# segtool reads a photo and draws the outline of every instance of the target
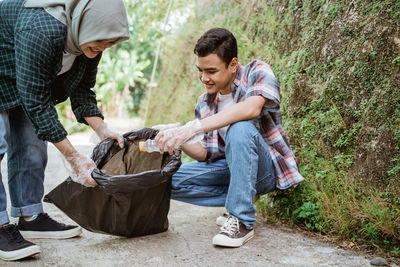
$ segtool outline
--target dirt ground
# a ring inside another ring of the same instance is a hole
[[[344,250],[332,244],[319,241],[300,232],[283,226],[266,224],[259,220],[255,226],[255,237],[246,244],[240,248],[233,249],[214,247],[211,243],[212,237],[219,231],[214,220],[223,212],[223,208],[214,208],[200,207],[174,201],[171,201],[171,207],[169,215],[170,226],[168,232],[135,238],[126,238],[94,233],[84,230],[80,237],[66,240],[46,240],[42,239],[30,240],[41,246],[42,252],[37,256],[17,262],[0,262],[0,266],[225,266],[229,265],[234,266],[368,266],[372,257],[350,250]],[[48,147],[49,160],[46,172],[45,189],[45,194],[64,180],[67,175],[61,156],[51,143]],[[71,135],[70,140],[80,152],[89,155],[94,145],[90,142],[92,138],[90,133]],[[45,210],[54,218],[65,223],[74,223],[53,205],[44,203]],[[7,188],[6,165],[6,160],[2,160],[3,183]]]

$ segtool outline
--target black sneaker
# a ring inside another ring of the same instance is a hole
[[[63,239],[70,238],[81,235],[82,229],[77,226],[67,225],[58,222],[49,217],[48,213],[40,213],[37,218],[32,221],[27,221],[20,217],[18,224],[18,228],[21,234],[26,238],[40,238]]]
[[[244,224],[241,223],[237,217],[231,215],[230,214],[221,228],[219,233],[213,238],[213,245],[219,246],[230,247],[240,247],[246,242],[254,236],[254,229],[247,229]]]
[[[0,228],[0,258],[3,260],[9,261],[13,260],[17,260],[35,255],[40,253],[40,247],[24,239],[21,235],[17,228],[14,224],[10,224]]]

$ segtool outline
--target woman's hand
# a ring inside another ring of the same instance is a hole
[[[118,133],[109,128],[108,127],[106,123],[105,124],[101,117],[84,117],[85,120],[96,133],[100,139],[101,141],[107,138],[111,138],[112,139],[117,140],[118,143],[121,149],[124,147],[124,140],[121,134]]]
[[[92,160],[85,156],[78,153],[74,153],[74,154],[67,156],[66,157],[67,161],[69,162],[72,167],[74,172],[72,176],[71,177],[72,180],[81,184],[82,184],[87,187],[94,187],[98,185],[96,181],[90,176],[92,172],[96,167],[95,163]]]
[[[108,127],[104,122],[99,128],[95,130],[96,133],[99,137],[101,141],[105,139],[110,138],[116,140],[117,140],[118,143],[121,149],[122,148],[124,147],[124,140],[121,134],[118,133],[109,128]]]
[[[95,163],[87,157],[78,153],[67,138],[66,138],[61,141],[54,144],[56,147],[62,154],[72,168],[72,171],[67,165],[66,167],[69,171],[72,180],[88,187],[93,187],[97,185],[96,181],[91,177],[91,173],[96,167]]]

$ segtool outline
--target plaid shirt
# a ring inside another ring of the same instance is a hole
[[[79,122],[86,123],[83,117],[90,116],[96,116],[103,117],[98,107],[94,92],[90,90],[95,84],[97,68],[101,55],[93,59],[89,59],[82,55],[76,58],[72,68],[67,72],[59,76],[56,75],[62,68],[62,56],[67,31],[67,27],[40,8],[24,8],[21,0],[5,0],[0,2],[0,111],[4,111],[14,107],[21,106],[32,123],[39,138],[52,142],[59,142],[66,137],[67,133],[59,121],[55,107],[56,104],[70,97],[73,111]]]
[[[290,187],[303,181],[304,179],[298,171],[297,161],[288,143],[286,135],[282,127],[282,121],[280,109],[280,95],[278,83],[269,65],[259,60],[255,60],[245,66],[239,65],[235,79],[231,86],[234,99],[236,103],[246,100],[249,96],[261,96],[273,101],[274,105],[265,105],[259,117],[252,121],[262,136],[269,147],[271,157],[274,165],[277,178],[277,187],[282,190]],[[195,117],[199,120],[218,113],[218,102],[216,94],[211,95],[204,93],[199,97],[195,111]],[[208,133],[202,142],[202,146],[206,147],[208,152],[213,153],[225,151],[225,145],[217,130]]]

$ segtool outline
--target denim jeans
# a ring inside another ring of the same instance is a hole
[[[207,206],[225,206],[229,213],[235,216],[250,230],[256,221],[255,216],[255,204],[252,202],[256,194],[266,194],[276,189],[276,177],[268,146],[254,125],[248,121],[241,121],[231,125],[226,134],[226,158],[209,164],[202,162],[194,162],[183,164],[177,172],[172,176],[172,199],[198,205]]]
[[[11,216],[16,217],[25,216],[29,216],[43,212],[42,199],[44,191],[43,180],[44,182],[44,172],[47,162],[47,143],[37,138],[36,134],[31,123],[23,112],[22,108],[18,107],[10,110],[0,112],[0,162],[3,158],[5,153],[7,153],[8,167],[8,183],[11,202]],[[7,199],[0,173],[0,225],[10,222],[6,211],[7,205]]]

